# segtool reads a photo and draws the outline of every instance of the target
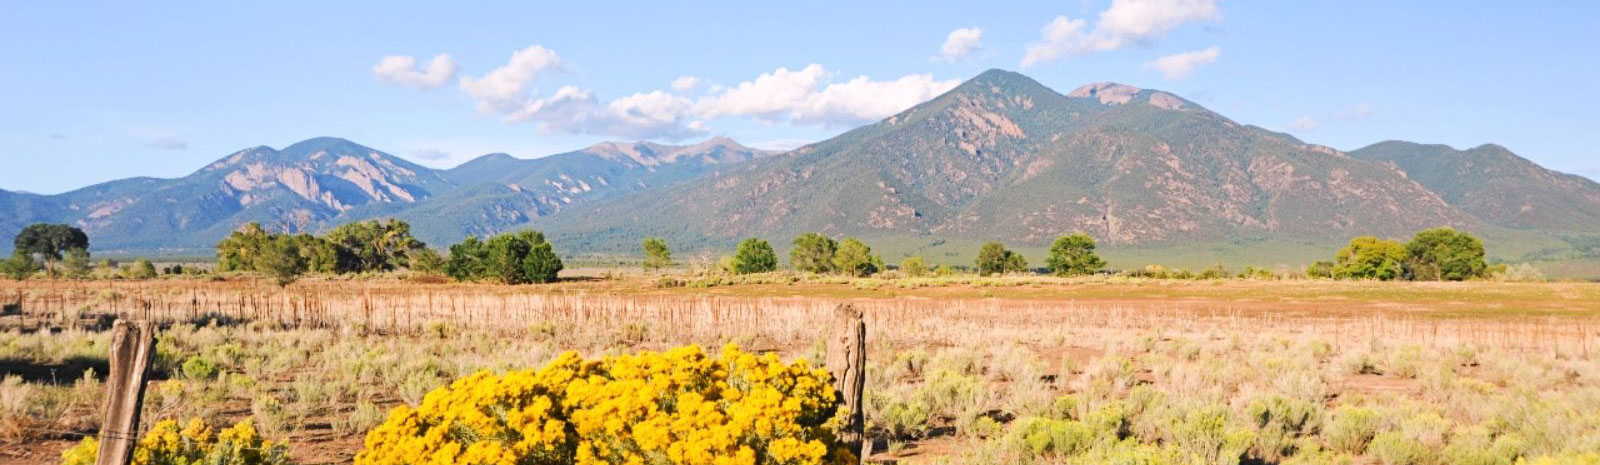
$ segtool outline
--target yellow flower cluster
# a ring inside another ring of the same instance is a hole
[[[180,429],[176,421],[164,420],[156,423],[135,445],[132,460],[132,465],[191,465],[205,463],[226,463],[242,465],[279,465],[288,463],[285,443],[268,441],[259,436],[251,420],[246,420],[214,434],[211,427],[196,417]],[[93,465],[97,460],[99,444],[96,438],[88,437],[77,445],[62,452],[62,465]]]
[[[774,355],[756,356],[729,345],[717,358],[692,345],[663,353],[647,352],[588,361],[569,351],[538,370],[513,371],[500,376],[481,371],[428,394],[417,408],[397,407],[383,424],[368,433],[364,450],[356,456],[355,465],[519,465],[540,464],[563,465],[814,465],[855,463],[855,456],[838,445],[831,428],[837,402],[827,373],[802,361],[785,365]]]

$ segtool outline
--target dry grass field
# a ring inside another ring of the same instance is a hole
[[[827,328],[835,306],[847,302],[864,310],[868,327],[867,415],[875,459],[909,464],[1020,463],[1248,463],[1507,464],[1541,459],[1578,460],[1600,451],[1600,286],[1586,283],[1404,283],[1246,280],[1164,281],[1111,278],[993,278],[849,279],[776,273],[716,284],[596,270],[580,270],[559,284],[530,286],[449,284],[399,278],[305,280],[283,288],[258,280],[52,281],[0,282],[0,300],[13,314],[0,318],[0,464],[55,464],[62,449],[97,430],[108,337],[103,328],[113,314],[161,321],[155,377],[147,392],[143,422],[194,417],[230,421],[252,416],[268,436],[287,439],[297,463],[350,463],[366,431],[381,422],[393,406],[416,403],[432,389],[475,371],[537,367],[565,350],[596,356],[695,345],[713,348],[733,343],[750,350],[821,361]]]

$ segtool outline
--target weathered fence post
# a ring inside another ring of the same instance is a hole
[[[153,354],[154,338],[154,326],[148,321],[129,322],[119,318],[113,325],[113,335],[109,360],[110,364],[104,422],[100,432],[100,443],[96,465],[128,465],[132,458],[132,452],[137,439],[139,419],[146,381]]]
[[[838,433],[838,437],[852,452],[862,455],[861,460],[865,461],[862,445],[865,427],[863,398],[865,367],[865,327],[862,311],[850,304],[841,304],[835,311],[835,322],[827,345],[828,351],[826,365],[833,378],[833,386],[842,401],[841,408],[846,413],[845,421]]]

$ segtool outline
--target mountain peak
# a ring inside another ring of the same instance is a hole
[[[377,151],[368,147],[358,144],[346,139],[335,137],[316,137],[295,143],[281,150],[282,154],[304,158],[320,152],[343,154],[364,154]]]
[[[1102,104],[1125,104],[1145,89],[1137,87],[1108,81],[1093,83],[1081,86],[1066,95],[1075,98],[1097,98]]]

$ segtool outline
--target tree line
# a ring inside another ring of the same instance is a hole
[[[335,274],[381,273],[403,268],[422,273],[442,273],[458,281],[494,281],[509,284],[553,282],[563,263],[539,231],[521,231],[498,234],[483,241],[473,235],[450,247],[447,260],[411,234],[409,224],[399,219],[361,221],[344,224],[321,235],[276,233],[265,230],[259,223],[247,223],[216,245],[219,271],[252,271],[265,274],[284,286],[307,272]]]
[[[320,235],[270,232],[254,221],[244,225],[216,244],[217,272],[258,272],[285,286],[307,273],[340,274],[381,273],[402,269],[431,274],[442,274],[456,281],[485,281],[513,284],[554,282],[564,266],[561,259],[542,232],[531,230],[508,232],[482,238],[473,235],[450,247],[446,258],[413,236],[407,222],[391,219],[346,223]],[[1481,239],[1448,227],[1421,230],[1405,243],[1369,236],[1355,237],[1329,260],[1315,262],[1304,269],[1308,277],[1344,279],[1455,281],[1485,278],[1491,271]],[[49,277],[87,278],[96,267],[90,260],[88,236],[79,228],[61,224],[32,224],[15,236],[13,257],[0,261],[0,274],[20,280],[43,271]],[[1106,262],[1096,253],[1096,241],[1085,233],[1059,235],[1050,246],[1043,270],[1031,268],[1026,258],[997,241],[981,244],[971,270],[982,276],[1043,271],[1061,277],[1106,273]],[[884,259],[862,240],[848,237],[837,240],[815,231],[794,237],[788,259],[793,270],[864,278],[887,270]],[[744,274],[776,271],[780,262],[773,245],[761,238],[747,238],[716,265],[727,273]],[[116,276],[140,279],[154,278],[160,274],[185,274],[197,270],[173,264],[160,271],[148,260],[140,259],[127,269],[103,260],[99,268],[114,270]],[[650,236],[642,241],[643,267],[651,272],[676,265],[665,239]],[[914,277],[955,272],[946,264],[932,269],[920,255],[904,258],[896,268],[901,275]],[[1227,277],[1227,273],[1209,271],[1195,276]],[[1262,270],[1251,268],[1246,276]]]
[[[854,238],[836,240],[817,232],[808,232],[793,238],[789,258],[790,266],[797,271],[821,274],[837,274],[855,277],[867,277],[886,270],[883,259],[861,240]],[[1048,273],[1060,276],[1088,275],[1104,271],[1105,263],[1096,253],[1096,244],[1093,238],[1082,232],[1059,236],[1051,246],[1046,264]],[[747,238],[739,243],[733,255],[724,257],[718,264],[718,269],[735,274],[771,272],[778,268],[778,256],[769,242],[759,238]],[[987,242],[980,247],[973,267],[982,276],[1033,271],[1021,254],[1008,249],[1001,242]],[[645,238],[641,246],[645,256],[644,267],[648,272],[673,265],[670,249],[662,237]],[[931,270],[921,256],[913,255],[902,260],[897,270],[906,276],[917,277],[933,274],[949,274],[953,272],[947,265]]]
[[[1317,261],[1306,269],[1307,276],[1323,278],[1353,279],[1436,281],[1460,281],[1487,277],[1490,268],[1486,259],[1486,252],[1481,239],[1446,226],[1419,231],[1406,243],[1369,236],[1356,237],[1336,253],[1333,261]]]

